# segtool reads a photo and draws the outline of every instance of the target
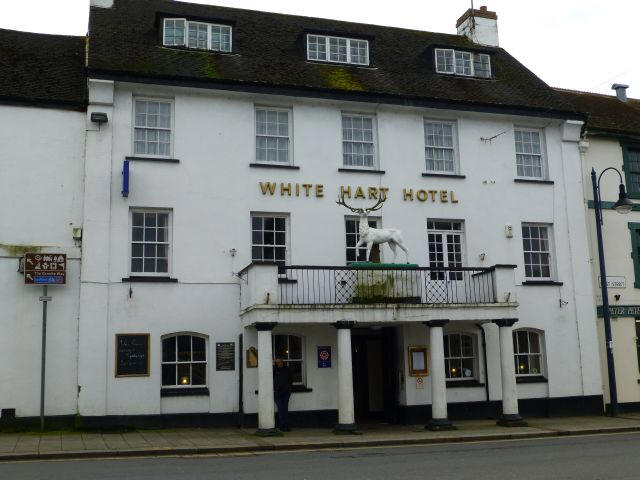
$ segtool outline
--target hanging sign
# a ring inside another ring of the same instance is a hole
[[[66,283],[66,269],[67,261],[66,254],[54,253],[26,253],[24,259],[24,283],[28,285],[62,285]]]
[[[317,348],[318,354],[318,368],[331,368],[331,346],[320,346]]]

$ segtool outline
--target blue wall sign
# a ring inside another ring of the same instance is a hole
[[[318,368],[331,368],[331,346],[318,346],[317,348]]]
[[[123,168],[122,172],[123,178],[122,197],[128,197],[129,193],[129,160],[125,160],[123,164]]]

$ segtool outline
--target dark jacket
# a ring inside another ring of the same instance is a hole
[[[292,377],[290,369],[285,364],[281,367],[274,366],[273,370],[274,382],[274,394],[282,394],[291,393],[292,381]]]

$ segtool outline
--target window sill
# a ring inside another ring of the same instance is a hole
[[[122,282],[129,282],[158,283],[177,283],[179,279],[175,278],[158,276],[131,276],[129,277],[122,278]]]
[[[126,156],[124,160],[135,161],[147,161],[151,162],[172,163],[178,163],[181,161],[175,158],[155,157],[132,156]]]
[[[542,184],[546,184],[553,185],[555,181],[548,180],[536,179],[516,178],[515,177],[514,182],[519,183],[527,183]]]
[[[554,281],[550,280],[527,280],[522,282],[522,286],[562,286],[563,282]]]
[[[209,389],[206,387],[193,387],[191,388],[162,388],[160,392],[161,397],[166,397],[189,396],[210,396]]]
[[[308,387],[304,385],[292,385],[291,392],[292,393],[309,393],[313,391],[313,389]],[[255,395],[258,395],[259,391],[257,389],[254,391]]]
[[[467,177],[464,175],[454,174],[436,173],[426,172],[421,174],[424,177],[431,177],[452,178],[458,178],[463,179]]]
[[[471,379],[469,380],[446,380],[446,388],[454,388],[475,387],[483,387],[486,385],[482,383],[475,379]]]
[[[540,375],[541,376],[524,376],[522,377],[516,376],[516,383],[548,383],[548,381],[545,377]]]
[[[383,170],[366,169],[350,168],[338,168],[339,173],[340,172],[344,172],[365,173],[380,174],[384,174],[387,173]]]
[[[248,165],[252,168],[272,168],[300,170],[300,166],[288,164],[268,163],[251,163]]]

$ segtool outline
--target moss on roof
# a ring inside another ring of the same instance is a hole
[[[284,89],[295,91],[331,91],[341,94],[359,93],[360,98],[391,99],[403,103],[407,101],[438,105],[467,104],[500,109],[505,108],[568,113],[571,109],[556,92],[501,48],[480,47],[463,36],[289,15],[164,0],[115,0],[113,8],[91,7],[89,31],[91,47],[89,51],[89,75],[111,78],[130,77],[150,77],[170,82],[184,81],[214,88],[218,85]],[[172,16],[233,25],[232,53],[206,52],[160,46],[162,18]],[[306,35],[311,32],[369,39],[371,66],[323,64],[306,60]],[[433,50],[438,45],[490,53],[494,77],[489,80],[443,75],[435,72]]]

